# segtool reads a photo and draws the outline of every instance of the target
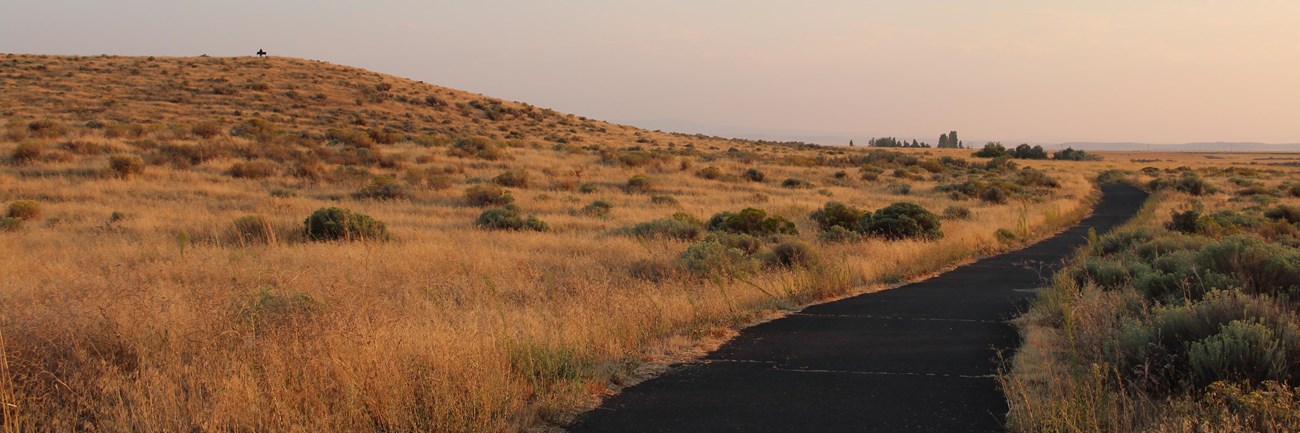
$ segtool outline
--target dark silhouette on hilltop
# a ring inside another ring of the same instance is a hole
[[[266,56],[267,54],[263,49],[259,49],[256,53],[256,55],[260,58],[262,58]]]

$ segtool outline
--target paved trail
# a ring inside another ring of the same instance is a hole
[[[699,362],[675,366],[668,373],[625,390],[581,417],[571,431],[577,432],[971,432],[1000,431],[1007,404],[994,376],[997,350],[1014,349],[1018,342],[1017,332],[1005,321],[1021,311],[1034,292],[1071,252],[1084,243],[1090,226],[1101,234],[1134,216],[1147,194],[1126,185],[1103,185],[1103,196],[1093,215],[1067,231],[1022,250],[987,258],[918,283],[809,307],[798,313],[743,330],[740,335]]]

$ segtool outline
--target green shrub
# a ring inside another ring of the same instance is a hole
[[[941,224],[939,218],[931,212],[920,206],[909,202],[897,202],[879,210],[872,214],[865,214],[858,223],[858,231],[868,235],[881,237],[892,240],[907,239],[934,240],[942,238]]]
[[[144,162],[140,157],[132,155],[113,155],[109,161],[109,167],[114,174],[120,178],[126,179],[132,176],[142,174],[145,166]]]
[[[891,194],[900,195],[909,195],[912,188],[910,184],[904,183],[895,183],[888,186],[888,190]]]
[[[18,144],[11,156],[11,161],[17,165],[24,165],[35,161],[40,158],[43,152],[43,146],[40,142],[33,140],[25,140]]]
[[[628,193],[636,194],[637,193],[644,194],[653,191],[654,185],[654,181],[650,178],[642,174],[632,176],[628,179],[623,189]]]
[[[819,256],[816,251],[812,246],[800,241],[789,241],[780,243],[773,248],[768,262],[774,265],[784,267],[815,267],[820,261]]]
[[[276,243],[277,237],[274,228],[268,219],[262,216],[256,215],[249,215],[238,218],[232,223],[232,234],[238,244],[272,244]]]
[[[795,189],[809,189],[814,188],[814,184],[806,180],[795,178],[788,178],[781,182],[781,186],[784,188]]]
[[[323,309],[323,304],[306,294],[297,292],[291,293],[276,293],[264,288],[259,294],[245,302],[241,302],[240,310],[242,317],[247,323],[260,329],[283,330],[288,326],[311,320]]]
[[[275,141],[280,135],[280,130],[274,123],[258,118],[255,118],[246,120],[235,126],[230,130],[230,135],[238,137],[242,137],[254,140],[260,143],[267,143]]]
[[[761,171],[755,168],[750,168],[743,173],[743,177],[747,180],[754,182],[761,182],[765,180],[765,174]]]
[[[765,247],[766,243],[757,237],[748,234],[738,233],[716,232],[708,235],[704,240],[713,240],[727,247],[736,249],[750,255],[758,253]]]
[[[723,245],[715,240],[705,240],[692,245],[681,255],[680,260],[686,269],[698,275],[726,277],[736,277],[754,273],[758,270],[759,265],[757,261],[740,250]]]
[[[746,208],[738,212],[722,212],[712,216],[706,225],[710,231],[720,231],[734,233],[742,233],[757,236],[769,236],[779,234],[797,235],[798,231],[794,224],[781,216],[773,216],[769,217],[765,211],[754,208]]]
[[[578,189],[579,193],[588,194],[594,193],[599,191],[599,187],[596,183],[587,182],[581,184]]]
[[[385,224],[372,218],[367,215],[353,212],[347,209],[335,207],[331,208],[321,208],[312,213],[304,222],[306,236],[315,241],[338,240],[387,240],[387,233]]]
[[[505,159],[506,155],[504,150],[501,145],[485,137],[464,137],[456,140],[452,143],[448,151],[448,155],[458,157],[475,158],[487,160],[498,160]]]
[[[499,185],[507,187],[523,188],[527,188],[529,183],[529,176],[527,171],[523,169],[514,169],[505,172],[493,178],[493,182]]]
[[[830,230],[834,227],[839,227],[850,230],[854,229],[858,223],[866,212],[860,209],[849,206],[839,202],[828,202],[820,209],[814,211],[808,216],[815,222],[816,222],[821,230],[826,231]]]
[[[254,160],[252,161],[245,161],[237,162],[230,167],[227,172],[231,176],[236,178],[259,179],[273,176],[279,173],[280,165],[270,160]]]
[[[1043,160],[1048,159],[1048,153],[1040,146],[1030,146],[1027,144],[1021,144],[1011,151],[1011,157],[1019,159],[1032,159]]]
[[[484,211],[476,220],[475,225],[481,228],[488,229],[523,231],[527,230],[543,232],[549,230],[549,225],[532,215],[525,216],[519,208],[511,203],[501,208],[489,209]]]
[[[1285,205],[1280,205],[1264,212],[1264,216],[1270,219],[1284,221],[1291,224],[1300,223],[1300,207],[1297,207]]]
[[[966,207],[953,205],[955,206],[949,206],[945,208],[942,214],[942,219],[955,220],[968,220],[972,217],[972,213],[970,209]]]
[[[11,217],[4,217],[0,219],[0,231],[9,232],[18,231],[16,230],[20,229],[23,221],[21,218]]]
[[[679,206],[680,204],[677,199],[671,196],[661,195],[651,196],[650,201],[652,204],[670,206]]]
[[[1097,155],[1089,154],[1082,150],[1076,150],[1072,148],[1066,148],[1066,149],[1053,153],[1053,159],[1057,160],[1076,161],[1098,161],[1103,158]]]
[[[819,240],[830,243],[843,243],[856,242],[862,240],[862,235],[850,229],[839,226],[834,226],[829,229],[822,232],[818,235]]]
[[[7,217],[14,218],[25,221],[32,220],[40,216],[42,209],[38,202],[30,200],[16,200],[8,206]]]
[[[709,166],[703,169],[702,169],[696,173],[696,176],[704,179],[711,180],[717,180],[723,177],[723,173],[721,169],[715,166]]]
[[[986,158],[1009,157],[1009,153],[1005,147],[1002,144],[993,142],[988,142],[982,149],[974,153],[973,156],[977,157]]]
[[[1149,184],[1149,187],[1154,190],[1174,190],[1197,196],[1212,194],[1216,192],[1215,188],[1195,174],[1187,173],[1179,178],[1160,178],[1152,180]]]
[[[699,238],[705,231],[703,222],[688,213],[679,212],[668,218],[659,219],[637,224],[631,227],[627,227],[614,231],[618,234],[646,239],[659,238],[665,238],[687,240],[694,240]]]
[[[1240,381],[1258,383],[1268,380],[1285,382],[1291,379],[1292,363],[1297,360],[1290,359],[1289,352],[1295,352],[1294,347],[1300,347],[1300,340],[1292,330],[1285,328],[1275,330],[1262,324],[1241,320],[1234,320],[1222,326],[1219,333],[1192,343],[1187,351],[1188,361],[1197,387],[1201,388],[1219,380]]]
[[[64,124],[48,119],[34,120],[27,125],[28,133],[35,137],[46,138],[53,138],[62,136],[66,134],[68,129]]]
[[[371,182],[363,187],[353,194],[353,198],[360,199],[385,200],[403,200],[409,198],[409,194],[406,188],[394,178],[390,176],[376,176],[371,179]]]
[[[376,144],[372,137],[364,131],[347,128],[330,128],[325,132],[325,137],[330,143],[349,146],[357,148],[368,149],[373,148]]]
[[[580,211],[581,214],[598,218],[608,218],[613,206],[609,202],[601,200],[597,200],[583,207]]]
[[[995,237],[999,242],[1006,243],[1016,240],[1018,236],[1010,230],[1004,228],[1000,228],[995,231]]]
[[[1164,225],[1168,230],[1191,234],[1201,233],[1204,229],[1202,214],[1197,210],[1192,209],[1183,212],[1171,211],[1171,220]]]
[[[492,184],[482,184],[468,187],[465,191],[465,195],[468,203],[474,206],[504,206],[513,203],[514,199],[512,194],[496,185]]]
[[[1137,173],[1128,170],[1112,169],[1107,169],[1098,174],[1097,179],[1098,183],[1106,184],[1113,183],[1129,183]]]

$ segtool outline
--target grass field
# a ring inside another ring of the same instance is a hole
[[[421,431],[506,432],[560,426],[613,390],[643,378],[661,364],[690,358],[731,335],[736,328],[816,301],[887,287],[975,257],[1010,249],[1070,224],[1086,214],[1096,174],[1108,169],[1245,166],[1281,162],[1254,155],[1105,154],[1102,161],[997,161],[973,158],[969,149],[904,149],[890,151],[745,141],[640,130],[341,66],[295,59],[6,56],[0,57],[0,159],[0,203],[9,208],[0,237],[0,361],[0,398],[5,429],[28,431]],[[829,239],[809,215],[831,200],[872,211],[905,200],[943,216],[941,239]],[[798,234],[725,235],[696,222],[680,237],[626,235],[624,229],[684,212],[701,220],[751,207],[789,219]],[[357,240],[312,241],[303,221],[320,208],[343,207],[384,222],[386,235]],[[545,223],[546,230],[493,230],[475,221],[505,203],[493,186],[509,191],[513,206]]]

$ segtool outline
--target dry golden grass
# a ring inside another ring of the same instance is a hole
[[[145,58],[6,56],[0,103],[7,134],[0,138],[0,156],[8,158],[23,142],[42,149],[33,161],[0,166],[0,204],[26,198],[42,203],[42,217],[0,237],[0,334],[7,367],[0,389],[12,389],[4,426],[29,431],[397,431],[498,432],[561,424],[617,387],[640,379],[647,365],[684,359],[743,325],[813,302],[880,288],[982,255],[1017,247],[996,240],[999,227],[1033,240],[1086,214],[1093,174],[1112,165],[1132,166],[1115,154],[1100,162],[1030,162],[1064,184],[1041,199],[998,205],[952,198],[933,190],[937,180],[911,180],[907,197],[890,192],[891,175],[869,182],[834,161],[865,150],[767,144],[651,132],[566,115],[354,69],[295,59]],[[614,229],[686,211],[703,218],[721,211],[758,207],[794,220],[804,240],[815,243],[817,227],[806,215],[831,199],[872,210],[904,199],[938,212],[951,205],[968,206],[973,218],[943,222],[943,240],[816,244],[825,263],[814,269],[769,269],[740,280],[691,276],[675,264],[688,242],[637,239],[609,234]],[[530,185],[512,189],[516,204],[552,226],[545,233],[486,231],[472,225],[482,208],[466,205],[463,188],[513,169],[526,170]],[[301,223],[315,208],[347,206],[386,222],[393,239],[387,242],[307,242]],[[401,139],[369,148],[389,163],[352,164],[329,159],[352,148],[321,139],[329,128],[400,133]],[[114,154],[156,155],[165,145],[225,150],[192,164],[158,158],[136,176],[116,177],[102,174]],[[385,202],[351,198],[375,174],[404,180],[431,168],[445,174],[438,187],[409,183],[410,198]],[[298,160],[316,154],[321,176],[292,175],[293,163],[265,155],[283,168],[265,176],[232,178],[230,167],[268,148]],[[506,142],[507,159],[492,161],[449,155],[447,142],[475,134]],[[299,139],[268,141],[227,135],[225,131],[253,117],[267,119]],[[257,243],[235,236],[231,224],[247,214],[265,217],[275,234]],[[754,166],[768,175],[765,183],[702,179],[694,173],[710,165],[735,176]],[[663,157],[645,165],[601,162],[633,145]],[[625,193],[625,181],[644,173],[657,182],[652,195]],[[598,199],[614,205],[608,219],[584,215],[577,210]],[[907,150],[917,157],[969,157],[970,150]],[[786,177],[811,181],[814,189],[782,189]],[[653,204],[650,195],[673,196],[678,206]],[[57,132],[31,123],[49,119]],[[584,183],[596,184],[596,193],[579,192]]]

